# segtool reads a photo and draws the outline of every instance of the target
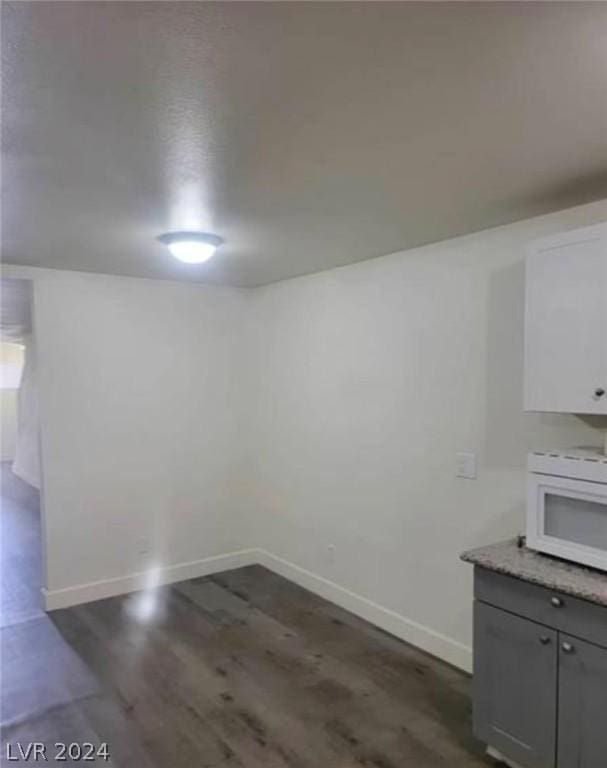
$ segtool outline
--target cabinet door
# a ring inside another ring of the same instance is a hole
[[[474,645],[473,720],[475,734],[482,740],[525,768],[554,768],[556,738],[557,666],[558,652],[556,631],[477,601],[474,607]]]
[[[530,247],[526,263],[525,376],[525,410],[545,411],[607,414],[607,225],[597,225],[538,241]]]
[[[558,768],[597,768],[607,765],[607,650],[571,637],[561,634],[559,652],[559,672],[558,761]]]

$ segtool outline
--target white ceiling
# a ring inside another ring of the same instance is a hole
[[[3,90],[3,258],[5,262],[130,275],[207,281],[249,286],[345,264],[607,196],[607,3],[373,3],[4,2],[2,6]],[[198,267],[177,264],[154,238],[168,229],[205,228],[228,241],[213,261]]]

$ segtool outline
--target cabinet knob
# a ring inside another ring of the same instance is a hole
[[[556,596],[552,596],[551,601],[552,606],[557,607],[562,607],[563,605],[563,600]]]
[[[564,653],[570,654],[574,652],[574,646],[568,642],[563,642],[562,645],[562,649]]]
[[[604,396],[605,394],[605,389],[600,387],[598,388],[596,388],[594,392],[595,397],[600,398]]]
[[[546,635],[540,635],[539,638],[541,644],[544,645],[548,645],[550,642],[550,637]]]

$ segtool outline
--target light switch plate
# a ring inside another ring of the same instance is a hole
[[[457,477],[468,479],[476,479],[477,474],[476,465],[476,455],[472,453],[456,453],[457,468],[456,473]]]

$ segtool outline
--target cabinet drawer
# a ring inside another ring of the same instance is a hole
[[[497,573],[477,566],[475,570],[474,590],[476,599],[502,609],[607,648],[607,607],[596,604],[517,579],[513,577]]]

